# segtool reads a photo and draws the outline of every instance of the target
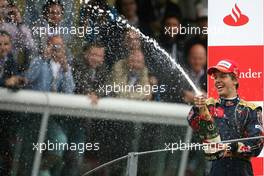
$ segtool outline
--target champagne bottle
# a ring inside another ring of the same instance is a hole
[[[204,141],[206,141],[210,143],[214,143],[219,142],[221,141],[220,136],[218,131],[219,131],[212,118],[207,107],[205,105],[204,107],[200,107],[199,110],[200,115],[201,119],[200,118],[199,125],[200,129],[199,132],[200,138]]]

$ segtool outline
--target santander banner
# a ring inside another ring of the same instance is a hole
[[[229,59],[237,62],[240,70],[239,87],[239,91],[240,97],[248,101],[250,101],[263,106],[264,92],[263,88],[264,78],[263,74],[264,70],[264,0],[229,0],[225,1],[213,0],[209,0],[208,3],[208,35],[208,66],[215,65],[220,59]],[[264,151],[257,157],[252,159],[251,161],[253,165],[254,175],[264,175],[264,162],[263,164]],[[208,90],[209,96],[218,97],[214,89],[213,80],[209,79]]]

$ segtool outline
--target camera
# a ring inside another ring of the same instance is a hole
[[[10,23],[8,22],[12,22],[12,16],[15,16],[16,14],[16,12],[12,10],[11,10],[8,8],[0,8],[0,16],[2,20],[3,18],[6,22]]]

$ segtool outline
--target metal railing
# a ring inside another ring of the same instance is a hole
[[[62,115],[75,117],[88,118],[92,116],[93,118],[102,119],[127,121],[160,124],[166,124],[182,126],[187,126],[186,117],[190,109],[190,106],[178,104],[151,102],[147,102],[110,98],[104,98],[100,99],[97,105],[92,105],[88,97],[87,96],[41,92],[22,90],[17,91],[1,88],[0,89],[0,110],[6,110],[11,111],[39,113],[43,114],[39,133],[38,142],[40,143],[44,142],[46,128],[47,130],[48,120],[50,115]],[[137,157],[141,153],[130,153],[128,155],[123,157],[122,159],[128,159],[127,171],[127,175],[132,176],[136,176],[137,166]],[[40,152],[36,151],[34,161],[32,172],[31,176],[37,176],[39,170],[41,158],[42,157]],[[186,167],[188,155],[188,150],[182,152],[181,159],[180,168],[178,172],[178,176],[183,176]],[[185,136],[185,141],[190,141],[192,132],[189,127]],[[150,152],[146,152],[148,153],[140,152],[143,154],[152,153]]]

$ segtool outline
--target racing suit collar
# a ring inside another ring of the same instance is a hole
[[[239,96],[237,96],[233,98],[226,98],[220,97],[219,100],[220,104],[224,106],[234,106],[238,104],[240,100]]]

